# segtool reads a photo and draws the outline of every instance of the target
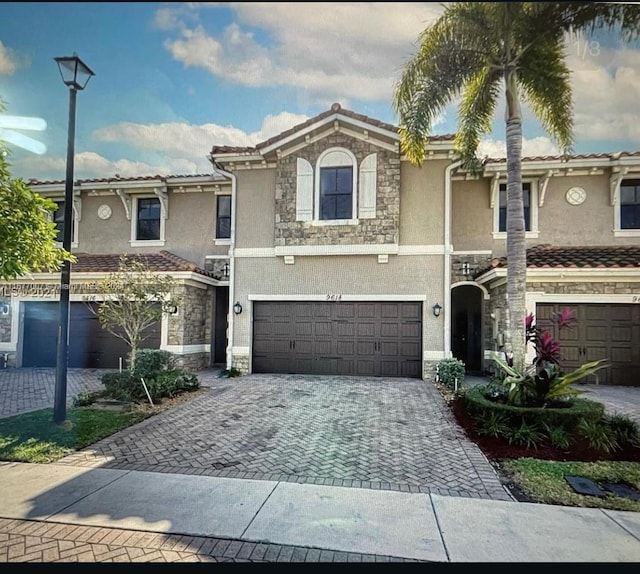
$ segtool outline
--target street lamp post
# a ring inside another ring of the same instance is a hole
[[[74,56],[54,58],[58,65],[63,82],[69,87],[69,111],[65,190],[62,249],[71,252],[73,216],[73,183],[76,100],[77,92],[85,88],[89,80],[95,74],[74,52]],[[56,378],[54,404],[54,422],[58,424],[64,422],[66,415],[67,370],[68,358],[69,316],[69,306],[71,263],[67,260],[62,263],[60,293],[58,337],[57,344]]]

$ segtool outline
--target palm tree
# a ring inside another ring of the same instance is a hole
[[[457,131],[454,144],[465,168],[480,169],[476,153],[481,135],[490,133],[499,95],[504,91],[506,103],[507,195],[507,287],[509,332],[505,338],[506,347],[516,369],[523,370],[525,363],[525,318],[526,262],[525,228],[521,174],[522,126],[521,101],[525,101],[564,154],[570,154],[573,146],[572,94],[569,69],[566,64],[565,41],[567,32],[605,28],[620,30],[624,40],[636,39],[640,25],[640,5],[586,2],[454,2],[446,5],[440,19],[421,33],[419,50],[406,64],[395,90],[393,105],[398,114],[402,150],[411,162],[418,165],[423,161],[433,122],[447,105],[460,95]]]

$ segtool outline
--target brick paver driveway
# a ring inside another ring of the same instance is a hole
[[[72,465],[289,481],[444,494],[511,500],[492,467],[481,452],[455,423],[446,404],[432,383],[419,380],[354,377],[278,375],[251,375],[237,378],[208,380],[211,391],[58,461]]]

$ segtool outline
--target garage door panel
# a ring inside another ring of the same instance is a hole
[[[254,358],[253,370],[257,372],[289,372],[317,374],[343,374],[396,377],[401,376],[421,377],[422,327],[422,303],[378,302],[277,302],[281,306],[289,305],[296,310],[281,322],[295,342],[292,349],[282,349],[283,357],[275,357],[271,368],[268,358],[255,357],[270,346],[260,344],[262,339],[273,338],[273,330],[254,328],[253,337]],[[257,316],[269,321],[269,309],[276,309],[271,302],[255,302],[254,307]]]
[[[536,308],[537,322],[540,327],[548,329],[561,344],[562,366],[567,371],[575,369],[585,362],[607,358],[609,366],[598,372],[601,384],[626,385],[638,385],[640,368],[640,307],[634,304],[606,304],[582,304],[578,305],[540,304]],[[574,309],[574,315],[578,320],[577,325],[571,329],[558,330],[553,324],[541,321],[541,317],[549,317],[554,313],[568,307]],[[587,382],[593,382],[596,378],[590,378]]]
[[[350,323],[341,321],[337,321],[334,326],[335,326],[335,337],[355,337],[356,327],[355,323]]]

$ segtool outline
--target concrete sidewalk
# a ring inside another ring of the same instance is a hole
[[[130,556],[144,558],[144,540],[155,541],[154,552],[169,539],[171,550],[184,561],[198,561],[208,539],[225,540],[224,551],[237,557],[243,548],[275,547],[289,549],[286,561],[325,561],[321,557],[352,556],[363,562],[380,557],[438,562],[640,562],[640,513],[497,501],[426,494],[325,486],[263,480],[251,480],[98,468],[87,469],[55,464],[0,463],[0,561],[16,561],[28,555],[28,546],[48,549],[60,558],[66,552],[80,561],[111,561],[115,555],[122,561],[137,561]],[[94,532],[101,533],[100,548],[105,560],[87,558],[98,555],[91,547]],[[64,546],[54,545],[54,529],[59,538],[64,533],[76,533]],[[135,537],[137,554],[118,553],[118,543],[132,545]],[[200,541],[192,555],[178,553],[196,540]],[[157,539],[144,533],[172,535]],[[32,560],[40,561],[32,550]]]

